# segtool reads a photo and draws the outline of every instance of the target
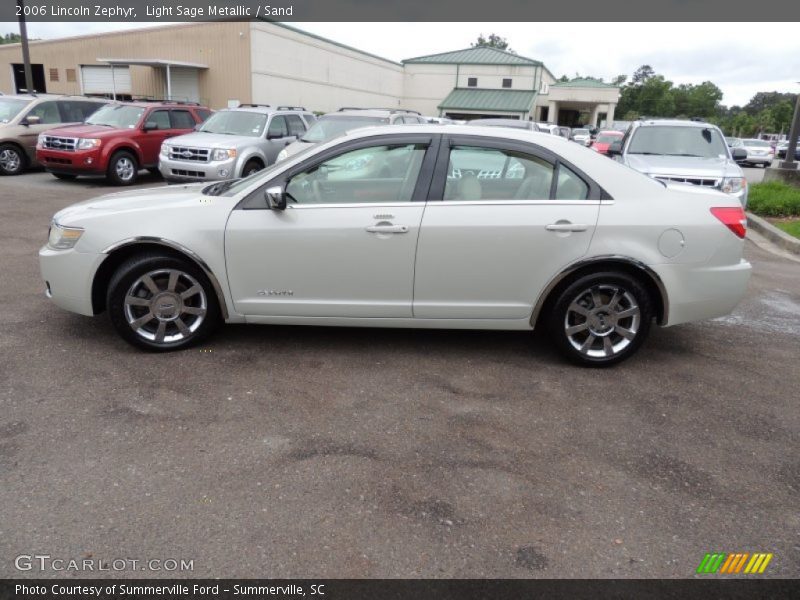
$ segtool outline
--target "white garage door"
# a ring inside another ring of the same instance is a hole
[[[198,73],[197,69],[190,68],[170,67],[171,83],[171,99],[175,100],[197,102],[199,101],[199,94]]]
[[[131,94],[131,79],[129,67],[114,67],[112,72],[111,66],[91,66],[83,65],[81,69],[83,92],[87,94],[98,94],[105,93],[110,94],[115,91],[119,94]]]

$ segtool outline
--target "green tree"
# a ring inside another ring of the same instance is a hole
[[[509,46],[509,44],[505,38],[493,33],[486,37],[481,33],[478,37],[477,41],[471,44],[472,47],[488,47],[500,49],[512,53],[516,53]]]
[[[7,44],[19,43],[21,40],[21,36],[17,33],[6,33],[0,37],[0,45]]]

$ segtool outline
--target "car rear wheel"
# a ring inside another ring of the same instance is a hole
[[[242,176],[246,177],[254,173],[263,169],[264,167],[259,161],[255,160],[249,160],[245,165],[242,171]]]
[[[120,266],[113,277],[108,287],[107,306],[112,324],[121,336],[132,345],[151,351],[165,351],[185,348],[204,340],[220,323],[220,311],[216,296],[207,277],[196,265],[187,260],[158,254],[147,254],[131,258]]]
[[[125,151],[121,151],[114,154],[110,160],[107,172],[107,176],[110,182],[116,185],[131,185],[137,180],[139,167],[136,158],[130,153]]]
[[[0,146],[0,174],[5,175],[16,175],[22,172],[25,167],[25,157],[23,152],[16,146],[12,144],[4,144]]]
[[[604,367],[619,363],[635,353],[648,335],[654,312],[652,302],[647,290],[633,277],[623,272],[603,272],[584,276],[569,285],[559,294],[553,306],[550,322],[550,331],[557,348],[572,361],[585,366]]]

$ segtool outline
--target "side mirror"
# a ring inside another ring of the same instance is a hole
[[[267,134],[266,139],[270,140],[271,139],[279,139],[285,137],[282,133],[270,132],[268,130]]]
[[[731,151],[732,157],[734,161],[739,161],[747,159],[747,150],[743,148],[732,148]]]
[[[26,117],[22,120],[22,124],[26,126],[41,124],[41,117],[35,115],[31,115]]]
[[[142,130],[144,132],[149,132],[149,131],[158,129],[157,123],[153,122],[147,122],[143,125]]]
[[[608,152],[609,156],[618,155],[622,154],[622,141],[614,141],[609,145]]]
[[[267,205],[271,210],[285,210],[287,205],[286,194],[281,186],[275,186],[265,190],[264,194]]]

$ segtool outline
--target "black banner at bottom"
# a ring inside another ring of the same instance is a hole
[[[332,579],[262,580],[185,580],[145,579],[117,580],[70,579],[0,580],[0,599],[70,600],[74,599],[131,600],[230,600],[297,599],[304,598],[323,600],[516,600],[532,598],[563,598],[572,600],[673,598],[734,599],[776,599],[800,597],[800,580],[760,579],[623,580],[452,580],[371,579],[365,580]]]

